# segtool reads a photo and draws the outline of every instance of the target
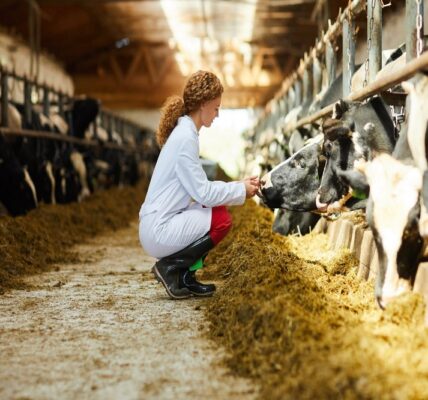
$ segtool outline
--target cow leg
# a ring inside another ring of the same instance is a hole
[[[424,170],[422,188],[420,199],[421,211],[419,222],[419,228],[420,234],[424,240],[428,238],[428,170]]]

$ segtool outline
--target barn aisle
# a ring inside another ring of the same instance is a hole
[[[196,299],[176,302],[167,299],[162,287],[154,281],[149,271],[154,260],[144,254],[137,240],[137,226],[135,222],[128,228],[94,238],[86,244],[75,247],[80,257],[78,263],[59,266],[56,271],[26,278],[31,288],[24,291],[11,291],[0,297],[0,399],[40,399],[44,398],[81,399],[172,399],[176,398],[197,399],[250,399],[256,397],[256,389],[245,380],[234,378],[219,363],[224,353],[203,336],[208,324],[203,316],[204,301]]]

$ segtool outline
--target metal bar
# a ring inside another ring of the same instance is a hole
[[[376,75],[380,70],[382,66],[382,8],[380,0],[369,0],[367,7],[367,35],[368,57],[368,82],[374,82]]]
[[[50,104],[49,93],[49,89],[46,87],[44,87],[43,90],[43,113],[47,116],[49,116],[50,110]]]
[[[107,131],[110,132],[111,132],[113,128],[112,123],[112,118],[111,114],[106,114],[107,120]],[[109,134],[110,136],[110,133]]]
[[[289,111],[293,109],[295,106],[295,97],[296,97],[295,93],[295,89],[292,87],[287,91],[286,96],[287,96],[288,108]]]
[[[5,135],[14,136],[18,136],[40,138],[72,143],[87,146],[96,146],[120,150],[134,152],[143,151],[143,148],[129,146],[112,143],[106,143],[93,140],[82,139],[66,135],[63,135],[56,133],[41,131],[28,130],[24,129],[19,130],[8,128],[0,127],[0,133]]]
[[[354,21],[352,15],[349,15],[349,18],[345,18],[343,21],[343,35],[342,40],[343,44],[342,49],[343,80],[343,98],[347,97],[351,91],[351,80],[355,70],[355,45],[354,36],[355,26]]]
[[[312,96],[313,89],[312,68],[311,69],[309,65],[304,71],[303,76],[303,93],[304,101],[311,100]],[[306,85],[305,83],[306,80]]]
[[[418,2],[417,0],[406,0],[406,58],[407,62],[408,62],[417,56],[417,43],[418,33],[422,38],[424,33],[423,22],[423,18],[424,12],[423,1]],[[422,16],[422,27],[418,31],[417,22],[416,18],[418,14]]]
[[[420,71],[428,71],[428,51],[426,51],[418,58],[412,60],[401,69],[394,72],[385,77],[376,80],[357,92],[351,94],[345,100],[352,101],[358,101],[369,97],[375,94],[388,89],[403,81],[412,77],[416,73]],[[333,104],[330,105],[307,117],[301,119],[293,126],[285,134],[294,130],[299,127],[309,124],[329,114],[333,109]]]
[[[321,64],[318,58],[316,56],[313,61],[313,66],[312,70],[313,74],[313,89],[312,98],[316,98],[314,97],[321,91],[322,85],[322,75]]]
[[[60,92],[58,95],[58,112],[60,116],[64,117],[65,113],[64,112],[64,97],[63,93]]]
[[[295,83],[295,102],[293,106],[293,108],[299,106],[302,102],[303,99],[302,94],[302,83],[298,78]]]
[[[33,80],[17,75],[15,71],[11,71],[4,67],[5,66],[0,66],[0,87],[1,93],[8,93],[7,82],[9,78],[15,79],[24,82],[24,96],[25,94],[25,82],[31,86],[40,87],[40,85]],[[49,101],[49,105],[58,105],[60,112],[60,114],[64,115],[64,105],[65,101],[69,102],[70,98],[68,95],[61,92],[48,85],[43,85],[44,94],[47,89],[51,93],[57,96],[58,101]],[[116,117],[122,120],[126,121],[136,128],[137,132],[141,127],[133,122],[127,119],[120,116]],[[43,96],[42,102],[44,113],[46,113],[46,110],[44,102],[46,98]],[[31,110],[31,89],[28,97]],[[0,124],[2,127],[3,121],[7,121],[7,116],[6,119],[0,119]],[[103,110],[104,112],[108,112],[109,114],[114,115],[113,113]],[[7,111],[7,107],[2,107],[2,111],[3,109]],[[4,95],[0,98],[3,99]],[[8,97],[6,95],[6,100]],[[4,100],[0,100],[1,102]]]
[[[323,52],[325,51],[326,43],[330,42],[334,43],[337,37],[342,33],[343,27],[343,21],[347,18],[348,12],[355,16],[365,10],[366,4],[366,0],[352,0],[348,6],[343,12],[339,14],[335,22],[332,25],[329,21],[329,27],[327,31],[318,43],[310,53],[310,57],[302,61],[299,67],[300,70],[303,70],[307,65],[311,63],[312,57],[316,55],[321,57]],[[283,86],[282,91],[287,91],[294,83],[295,78],[290,80],[289,84]]]
[[[0,126],[5,127],[9,126],[8,125],[8,73],[4,71],[1,71],[1,84],[0,82],[1,88],[1,115]]]
[[[24,125],[26,126],[30,125],[32,121],[31,114],[31,101],[32,87],[31,83],[27,80],[25,78],[24,83]]]
[[[336,64],[337,62],[336,57],[336,53],[330,40],[329,42],[329,39],[326,43],[325,55],[327,72],[327,78],[328,86],[330,86],[335,79],[336,77]]]

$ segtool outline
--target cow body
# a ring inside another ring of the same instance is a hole
[[[6,142],[3,136],[0,135],[0,200],[4,205],[9,213],[13,216],[22,215],[37,207],[37,197],[33,183],[26,169],[21,166],[18,159],[11,148]]]
[[[353,188],[368,194],[366,213],[367,222],[373,233],[379,259],[379,268],[377,272],[375,295],[380,307],[386,307],[389,302],[399,295],[409,290],[414,282],[419,262],[427,243],[421,235],[421,207],[423,203],[424,180],[426,169],[420,167],[424,160],[425,156],[419,162],[415,160],[415,155],[421,155],[420,151],[412,152],[412,141],[416,140],[424,152],[426,132],[426,114],[420,112],[425,103],[421,100],[412,102],[410,97],[407,120],[405,124],[391,156],[387,154],[379,155],[369,162],[361,164],[356,171],[346,171],[343,176]],[[426,92],[424,101],[428,100]]]

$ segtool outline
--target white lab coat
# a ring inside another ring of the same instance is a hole
[[[244,182],[235,182],[209,181],[201,165],[199,157],[199,136],[193,120],[188,116],[179,117],[178,122],[161,151],[153,173],[146,197],[139,214],[140,219],[139,230],[140,242],[147,253],[153,257],[160,258],[170,255],[184,248],[206,234],[210,228],[212,207],[222,205],[239,205],[244,203],[246,195]]]

